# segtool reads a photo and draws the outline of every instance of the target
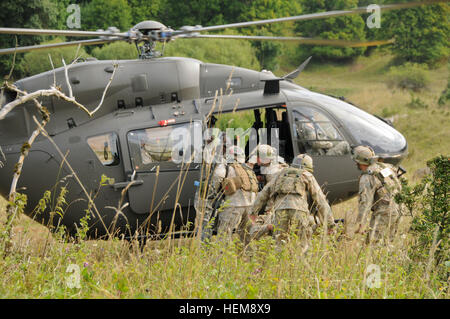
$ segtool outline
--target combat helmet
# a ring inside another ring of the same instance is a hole
[[[361,145],[354,148],[352,152],[352,159],[357,163],[365,165],[371,165],[376,156],[373,150],[370,146],[365,146]]]
[[[277,156],[275,148],[269,145],[265,144],[259,144],[255,150],[254,154],[258,157],[260,158],[261,162],[265,163],[272,162],[275,158],[276,160]]]
[[[311,157],[309,155],[305,154],[300,154],[296,157],[295,157],[291,165],[294,167],[307,170],[308,171],[312,173],[313,173],[313,161]]]

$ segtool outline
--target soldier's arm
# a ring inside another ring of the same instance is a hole
[[[216,193],[219,191],[222,182],[226,176],[226,169],[225,165],[221,164],[218,164],[212,173],[210,184],[210,186],[213,192]]]
[[[256,198],[252,208],[251,215],[256,215],[268,201],[272,192],[272,186],[276,179],[275,177],[272,181],[267,184],[266,185],[258,194]]]
[[[374,199],[375,188],[372,184],[371,180],[371,176],[367,174],[361,176],[359,183],[359,194],[358,211],[358,215],[356,221],[357,224],[362,224],[372,207]]]
[[[307,186],[311,196],[311,198],[316,205],[318,209],[318,216],[322,225],[326,221],[327,224],[331,226],[334,225],[334,220],[332,211],[330,206],[323,192],[318,183],[312,174],[305,174],[307,182]]]

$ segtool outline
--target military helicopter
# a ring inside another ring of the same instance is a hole
[[[273,19],[212,26],[189,26],[174,30],[157,21],[143,21],[124,33],[112,28],[105,31],[89,31],[0,28],[1,34],[46,35],[61,35],[75,37],[98,37],[92,39],[52,44],[0,49],[0,55],[75,45],[90,45],[124,41],[136,44],[139,58],[135,60],[105,61],[89,60],[73,63],[69,69],[62,67],[20,80],[15,83],[18,89],[28,92],[47,89],[55,82],[66,95],[72,89],[75,100],[91,110],[104,98],[101,108],[92,116],[74,108],[73,104],[54,96],[40,97],[39,101],[49,109],[51,119],[45,128],[50,137],[66,156],[62,158],[48,138],[40,135],[33,144],[25,161],[17,188],[29,198],[25,213],[53,230],[57,225],[65,225],[69,234],[74,235],[91,204],[65,161],[69,163],[93,199],[98,210],[89,221],[89,238],[105,238],[113,232],[127,236],[178,231],[195,218],[193,203],[196,182],[200,179],[202,164],[173,161],[174,139],[171,133],[180,128],[186,137],[194,130],[204,131],[211,117],[232,112],[254,112],[253,129],[275,128],[276,138],[268,131],[266,141],[277,141],[280,155],[288,162],[300,153],[309,153],[314,160],[316,178],[324,188],[330,204],[346,200],[357,194],[359,173],[351,157],[351,146],[363,144],[371,146],[383,161],[398,164],[407,153],[407,143],[404,137],[385,120],[369,114],[342,99],[312,92],[292,82],[309,62],[281,78],[268,71],[257,71],[226,65],[212,64],[189,58],[164,57],[154,49],[157,42],[167,43],[174,39],[216,38],[276,41],[289,40],[307,44],[347,46],[380,45],[391,41],[365,42],[288,37],[201,34],[211,31],[281,22],[327,18],[368,12],[363,8],[318,13]],[[13,109],[0,124],[0,159],[4,166],[0,171],[0,194],[8,197],[15,166],[23,145],[35,128],[32,117],[39,117],[35,104],[28,102]],[[50,214],[51,207],[41,211],[35,209],[46,190],[56,193],[62,185],[68,190],[64,215]],[[17,97],[17,93],[2,87],[2,108]],[[405,8],[425,4],[416,2],[380,6],[381,10]],[[217,94],[221,90],[234,92],[222,99],[219,106]],[[109,182],[101,186],[102,175],[109,177]],[[181,157],[186,150],[182,147],[175,150]],[[104,90],[115,71],[109,90]],[[195,146],[205,142],[196,138]],[[246,155],[252,151],[247,144]],[[118,203],[128,203],[116,209]]]

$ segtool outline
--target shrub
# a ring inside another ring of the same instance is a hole
[[[55,68],[63,66],[62,59],[63,57],[67,65],[74,59],[77,52],[77,46],[73,46],[71,47],[65,47],[57,48],[46,50],[42,50],[29,52],[25,54],[21,64],[25,72],[26,76],[34,75],[43,72],[47,71],[52,70],[51,61],[50,63],[49,54],[51,54],[53,64]],[[78,50],[78,56],[85,58],[89,56],[82,47]],[[43,44],[47,44],[63,42],[64,41],[58,38],[48,42],[40,43]]]
[[[411,101],[405,105],[407,106],[407,107],[415,109],[423,109],[428,108],[428,105],[418,97],[415,97],[412,93],[411,95]]]
[[[384,39],[394,37],[395,41],[391,47],[393,52],[397,58],[403,61],[422,63],[426,63],[431,66],[438,65],[440,61],[448,59],[450,53],[449,39],[448,35],[450,31],[449,17],[450,7],[448,4],[443,3],[439,4],[429,5],[400,10],[394,10],[383,13],[382,24],[380,29],[376,30],[380,38]],[[400,2],[397,0],[386,0],[383,2],[394,3]]]
[[[135,59],[138,57],[138,53],[136,49],[135,45],[120,41],[102,46],[103,47],[98,47],[92,50],[92,56],[100,60],[108,60],[129,59]]]
[[[438,101],[438,103],[440,106],[444,106],[447,105],[448,107],[448,102],[450,99],[450,81],[448,81],[447,84],[447,86],[443,91]]]
[[[403,194],[407,196],[397,198],[399,202],[404,203],[412,212],[413,206],[421,211],[413,219],[411,229],[417,236],[417,241],[415,246],[411,250],[411,255],[416,258],[431,258],[430,253],[433,249],[433,245],[437,246],[434,256],[436,263],[439,265],[450,259],[450,218],[448,214],[449,210],[450,161],[448,156],[441,155],[427,162],[427,166],[431,169],[431,175],[424,177],[420,184],[412,188],[405,184]]]
[[[415,91],[419,91],[427,87],[430,82],[429,77],[427,73],[427,67],[425,66],[413,63],[405,63],[404,65],[391,67],[388,73],[388,82],[389,86],[396,86],[403,89],[407,89]]]

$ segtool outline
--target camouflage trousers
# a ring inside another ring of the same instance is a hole
[[[283,209],[281,210],[276,210],[274,214],[274,231],[273,235],[278,245],[289,241],[289,233],[293,232],[297,235],[300,240],[302,247],[302,252],[305,252],[309,247],[310,242],[312,235],[312,231],[311,222],[309,216],[309,212],[302,211],[293,209]]]
[[[271,235],[272,231],[267,227],[272,224],[273,224],[273,213],[269,212],[265,214],[257,216],[254,223],[248,223],[247,226],[249,238],[249,240],[257,240],[261,238],[262,236],[267,235]]]
[[[400,219],[401,216],[398,210],[394,209],[388,210],[375,211],[372,214],[367,234],[366,243],[375,242],[375,243],[385,239],[388,241],[392,241],[397,233]]]
[[[249,216],[252,206],[248,206],[236,207],[231,206],[226,208],[218,214],[218,223],[217,235],[223,238],[225,237],[230,239],[232,234],[235,229],[237,232],[242,241],[245,241],[245,237],[247,236],[247,232],[246,225],[248,224]]]

